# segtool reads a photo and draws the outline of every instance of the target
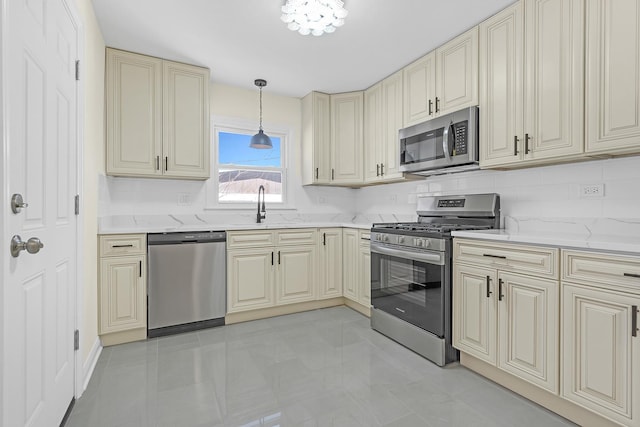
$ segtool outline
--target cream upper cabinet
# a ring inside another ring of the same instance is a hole
[[[376,182],[380,180],[380,159],[382,154],[383,128],[383,117],[382,84],[381,82],[364,91],[364,182]]]
[[[640,152],[640,2],[636,0],[619,0],[613,1],[587,0],[586,61],[586,153],[591,154],[619,154]]]
[[[363,92],[354,92],[331,95],[331,173],[331,182],[337,184],[361,184],[363,180]]]
[[[168,177],[185,178],[183,177],[204,178],[209,178],[210,151],[209,128],[210,124],[209,111],[209,73],[206,69],[185,64],[168,61],[163,61],[163,105],[163,130],[164,175]]]
[[[402,72],[397,72],[365,91],[364,96],[364,182],[369,183],[376,182],[397,181],[403,179],[403,174],[399,172],[399,151],[398,131],[402,128],[403,94],[402,82],[403,76]]]
[[[318,92],[311,92],[302,99],[302,119],[303,163],[305,166],[302,171],[304,185],[317,184],[328,184],[331,180],[331,130],[330,95]]]
[[[640,426],[640,330],[638,321],[640,316],[640,256],[573,250],[562,250],[562,368],[561,391],[564,398],[604,416],[621,425],[630,426]]]
[[[403,176],[399,170],[400,160],[399,131],[403,126],[403,71],[398,71],[382,81],[382,133],[380,160],[381,166],[381,176],[384,181],[401,179]]]
[[[209,73],[207,69],[108,48],[106,52],[106,116],[107,174],[112,175],[197,179],[209,179],[209,133]]]
[[[435,51],[436,59],[436,77],[435,111],[437,115],[450,113],[466,107],[478,105],[478,27],[476,26],[440,47]]]
[[[98,331],[104,345],[112,345],[146,338],[147,313],[146,262],[146,234],[132,234],[130,235],[103,235],[99,237],[99,277],[98,292],[99,298]]]
[[[431,52],[403,69],[404,113],[404,118],[403,125],[406,127],[423,122],[433,117],[435,113],[435,108],[434,104],[435,100],[435,52]]]
[[[584,94],[584,0],[522,0],[480,24],[480,59],[479,63],[480,107],[480,167],[515,166],[564,160],[581,155],[584,150],[584,120],[583,116]]]
[[[530,247],[523,245],[509,245],[459,239],[454,239],[453,308],[453,345],[460,350],[555,394],[559,393],[559,287],[558,250],[553,248]],[[521,274],[523,271],[548,277]]]
[[[404,100],[404,127],[420,123],[434,117],[478,104],[478,28],[474,27],[404,68],[403,72]]]
[[[318,298],[323,299],[343,296],[343,261],[342,232],[342,228],[327,228],[325,229],[319,229],[319,241],[318,245],[319,261],[319,293]]]
[[[162,59],[111,49],[106,49],[106,114],[107,174],[116,175],[139,175],[158,176],[163,174],[160,166],[163,140]]]

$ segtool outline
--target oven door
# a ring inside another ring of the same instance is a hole
[[[445,337],[445,312],[447,279],[446,274],[447,269],[445,256],[443,252],[430,251],[416,251],[384,245],[376,242],[371,242],[371,299],[373,307],[415,325],[440,337]]]

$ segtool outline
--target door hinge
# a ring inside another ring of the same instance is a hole
[[[74,351],[80,350],[79,349],[79,330],[75,330],[74,333]]]
[[[75,62],[75,77],[76,81],[79,81],[80,79],[80,62],[81,61],[77,60]]]
[[[79,195],[75,195],[74,200],[74,209],[75,215],[79,215],[80,211],[80,197]]]

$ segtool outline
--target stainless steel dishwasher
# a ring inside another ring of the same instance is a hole
[[[148,299],[148,338],[223,325],[226,312],[226,232],[222,231],[148,234],[148,262],[149,266]]]

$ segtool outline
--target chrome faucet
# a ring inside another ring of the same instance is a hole
[[[263,219],[267,218],[266,217],[265,200],[265,189],[263,185],[259,185],[258,196],[257,217],[257,223],[261,223]],[[262,194],[262,206],[260,206],[260,194]]]

